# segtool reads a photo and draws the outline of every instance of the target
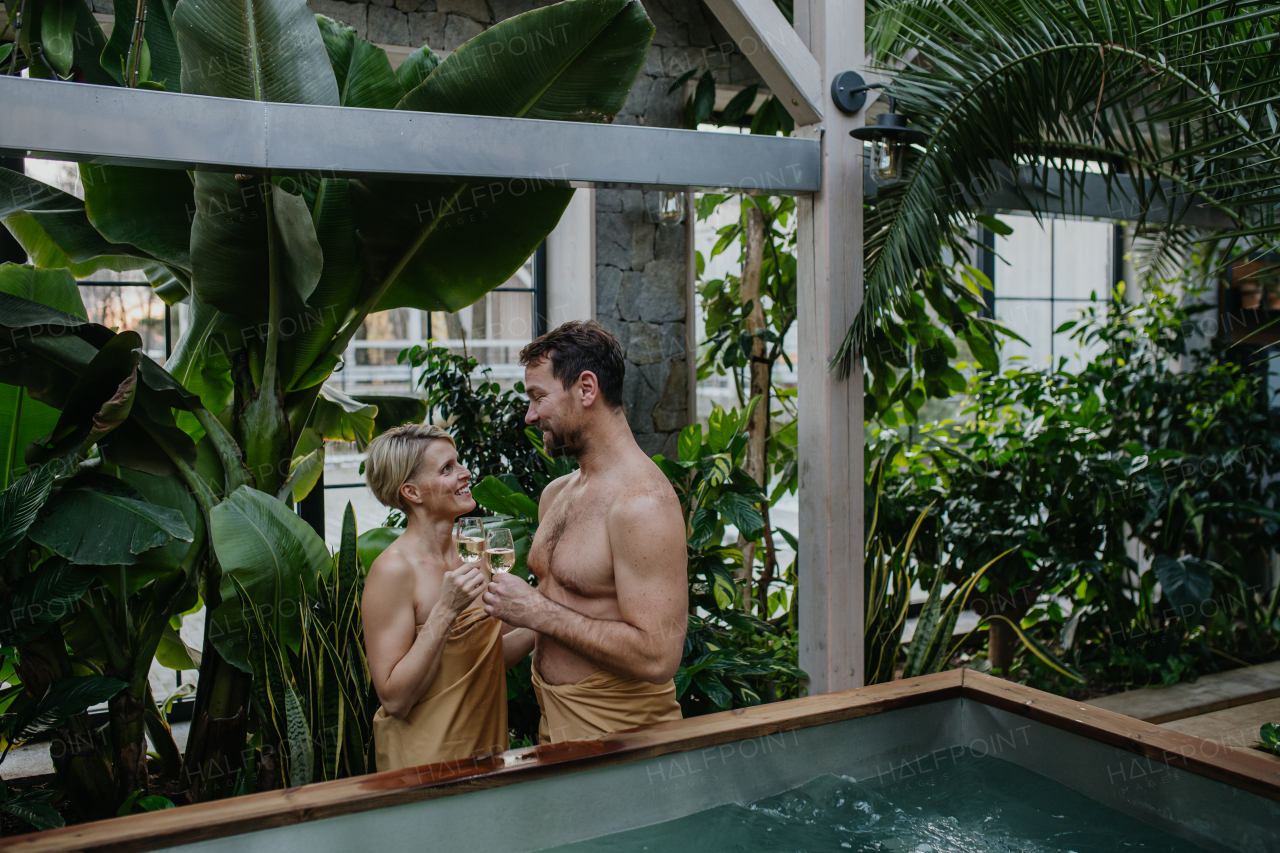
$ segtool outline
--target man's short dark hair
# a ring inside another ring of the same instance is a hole
[[[525,346],[520,353],[520,364],[528,366],[549,357],[553,376],[561,381],[565,389],[570,389],[584,371],[591,371],[597,378],[601,396],[606,404],[615,409],[621,407],[625,364],[621,347],[616,338],[595,320],[567,322]]]

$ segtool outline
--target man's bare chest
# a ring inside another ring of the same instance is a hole
[[[611,595],[614,590],[613,567],[607,527],[608,506],[606,502],[588,492],[560,495],[546,513],[539,527],[530,550],[529,566],[540,581],[584,597]]]

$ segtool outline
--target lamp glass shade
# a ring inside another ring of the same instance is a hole
[[[662,191],[659,196],[658,215],[658,221],[664,225],[674,225],[683,222],[685,218],[685,194],[681,192]]]
[[[881,181],[895,181],[901,178],[903,159],[908,143],[882,137],[873,142],[871,148],[871,165],[877,179]]]

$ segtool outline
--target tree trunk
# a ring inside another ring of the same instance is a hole
[[[761,397],[747,424],[748,440],[744,465],[745,472],[762,487],[767,486],[766,434],[768,426],[770,377],[769,364],[764,358],[766,345],[758,336],[753,341],[749,366],[749,387],[748,398]],[[754,335],[765,328],[765,316],[761,302],[762,278],[765,235],[763,215],[757,207],[748,205],[744,214],[746,242],[740,286],[740,301],[743,307],[751,306],[744,322],[745,330]],[[743,583],[743,608],[750,613],[752,598],[751,585],[756,543],[747,541],[740,535],[738,544],[743,554],[743,565],[736,573],[737,579]]]
[[[155,701],[148,682],[145,696],[144,715],[147,736],[155,752],[159,755],[163,770],[163,777],[166,781],[179,779],[182,768],[182,757],[173,737],[171,729]]]
[[[113,816],[118,806],[111,765],[108,760],[107,746],[97,734],[86,715],[81,714],[71,718],[66,724],[53,730],[49,752],[59,780],[74,811],[84,820],[95,820]],[[20,647],[16,667],[26,693],[37,700],[53,682],[73,674],[60,625],[54,624],[39,638]]]
[[[147,766],[143,696],[146,690],[145,675],[141,684],[134,684],[122,690],[108,701],[109,735],[111,740],[117,799],[121,802],[134,792],[140,789],[145,793],[149,790]]]
[[[193,802],[223,798],[233,794],[237,771],[243,767],[248,734],[248,706],[253,677],[226,662],[207,638],[211,618],[207,618],[206,633],[197,698],[185,756],[184,769],[189,785],[189,793]]]

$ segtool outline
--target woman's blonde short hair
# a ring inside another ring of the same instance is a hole
[[[399,491],[403,485],[415,476],[421,464],[423,453],[428,443],[435,440],[444,440],[454,446],[454,441],[450,434],[438,427],[428,424],[407,424],[387,430],[372,440],[365,463],[366,482],[376,498],[385,506],[406,510]]]

